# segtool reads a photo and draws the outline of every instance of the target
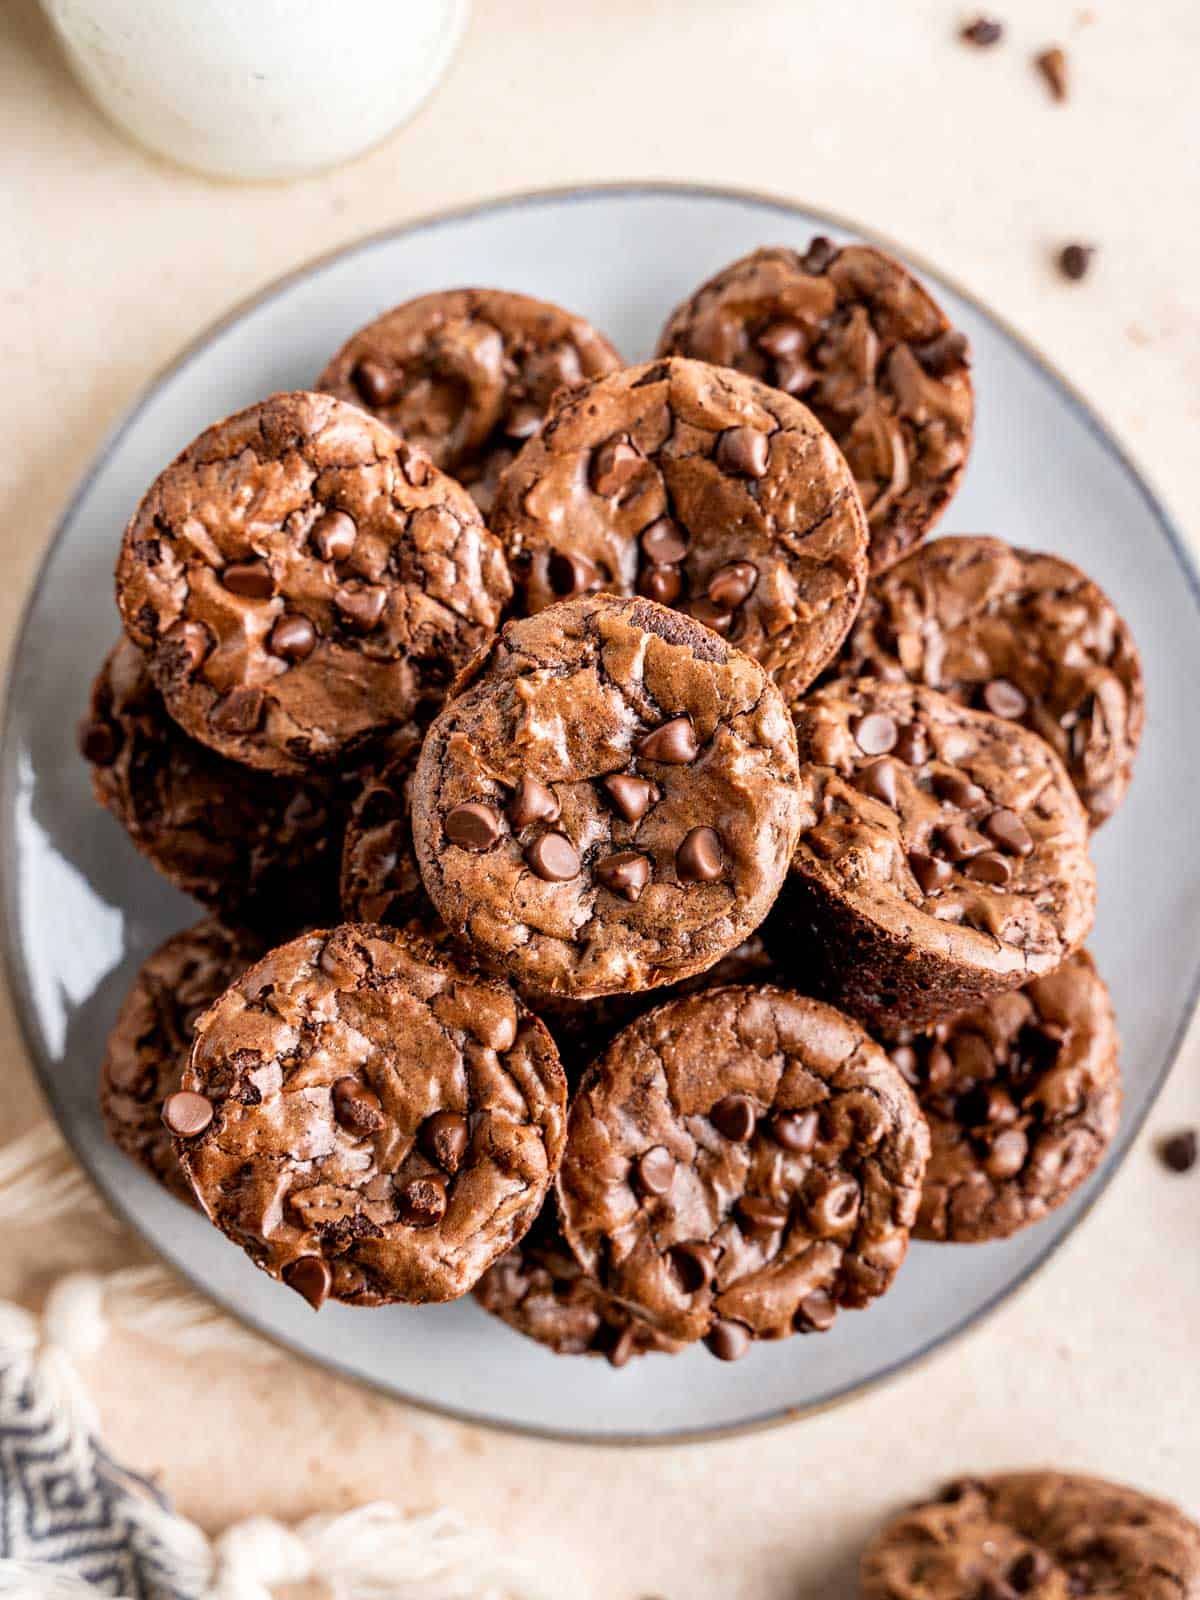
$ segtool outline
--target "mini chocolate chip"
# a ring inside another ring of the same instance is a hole
[[[793,1153],[806,1153],[812,1150],[817,1142],[819,1120],[816,1110],[777,1113],[771,1118],[770,1129],[772,1138],[784,1149]]]
[[[922,851],[913,850],[908,853],[908,864],[919,886],[924,894],[929,895],[946,886],[953,877],[953,869],[948,862],[936,858]]]
[[[740,425],[725,430],[719,437],[715,454],[716,465],[724,472],[754,479],[761,478],[766,472],[769,459],[770,445],[767,434],[746,425]]]
[[[194,671],[206,657],[213,642],[208,630],[202,623],[181,620],[175,623],[163,634],[163,654],[170,651],[169,669],[172,675],[186,676]]]
[[[507,809],[509,818],[514,827],[519,829],[535,822],[555,822],[561,814],[561,805],[552,790],[526,774],[518,782],[510,799]]]
[[[959,369],[968,366],[969,345],[965,335],[958,330],[948,329],[923,344],[913,346],[913,353],[924,370],[932,377],[942,378]]]
[[[668,1254],[669,1265],[683,1293],[687,1295],[698,1293],[712,1281],[714,1270],[711,1247],[704,1243],[684,1242],[673,1247]]]
[[[670,518],[663,515],[643,530],[640,536],[641,549],[646,559],[657,565],[669,565],[680,562],[688,552],[688,535]]]
[[[856,719],[850,725],[852,734],[861,751],[868,756],[879,756],[893,751],[899,731],[895,720],[885,712],[871,712]]]
[[[1008,858],[996,851],[985,851],[969,861],[965,869],[965,875],[973,880],[1002,888],[1012,880],[1013,868]]]
[[[733,623],[733,614],[716,604],[706,597],[701,597],[689,603],[687,611],[693,618],[721,636],[726,636],[731,630]]]
[[[776,359],[795,354],[804,347],[806,340],[804,328],[799,322],[789,318],[781,318],[768,323],[756,336],[755,343],[769,355]]]
[[[396,456],[406,480],[411,486],[421,487],[428,483],[434,470],[432,460],[424,450],[408,441],[401,439],[396,446]]]
[[[313,525],[310,536],[320,556],[328,562],[344,561],[353,551],[357,537],[357,528],[352,518],[342,510],[328,510]]]
[[[1163,1141],[1160,1146],[1160,1157],[1169,1170],[1181,1174],[1189,1172],[1196,1165],[1198,1150],[1198,1137],[1196,1129],[1187,1129],[1174,1134]]]
[[[958,863],[966,861],[984,852],[987,848],[985,840],[974,830],[958,821],[949,824],[939,830],[939,842],[942,852]]]
[[[806,273],[816,275],[823,274],[832,263],[839,252],[835,243],[825,236],[816,236],[811,241],[801,263],[802,270]]]
[[[746,1354],[752,1341],[752,1335],[746,1324],[728,1319],[718,1319],[704,1341],[707,1348],[717,1359],[728,1362],[737,1361]]]
[[[1028,1152],[1028,1141],[1024,1132],[1015,1128],[1003,1129],[992,1141],[984,1165],[987,1175],[997,1181],[1006,1181],[1016,1176],[1024,1165]]]
[[[1063,246],[1058,256],[1059,268],[1064,277],[1072,281],[1080,281],[1087,275],[1095,249],[1095,246],[1074,242]]]
[[[960,28],[960,36],[964,41],[979,47],[989,47],[999,42],[1004,32],[1003,26],[998,20],[984,16],[980,16]]]
[[[354,587],[344,584],[336,590],[333,597],[335,605],[346,621],[358,631],[370,632],[378,625],[383,616],[387,601],[387,590],[381,586],[366,585]]]
[[[1015,685],[1003,678],[995,678],[983,686],[982,699],[987,709],[995,715],[1009,720],[1021,717],[1028,708],[1028,700],[1024,693]]]
[[[451,843],[469,851],[481,851],[490,848],[500,836],[501,828],[500,817],[492,807],[479,802],[469,802],[457,805],[447,815],[444,822],[444,833]]]
[[[725,1096],[710,1109],[709,1119],[721,1134],[731,1142],[742,1143],[749,1141],[754,1132],[757,1120],[757,1108],[754,1101],[747,1095],[735,1093]]]
[[[598,569],[588,557],[580,553],[557,550],[550,555],[547,566],[547,574],[551,589],[556,595],[565,598],[584,593],[590,590],[598,579]]]
[[[216,702],[209,714],[209,724],[220,732],[235,734],[250,734],[260,726],[265,709],[265,696],[263,690],[258,688],[234,688]]]
[[[426,1228],[436,1226],[442,1219],[447,1207],[446,1179],[439,1175],[429,1175],[409,1181],[395,1196],[397,1213],[401,1221],[413,1227]]]
[[[204,1095],[190,1091],[180,1090],[166,1097],[162,1105],[161,1118],[164,1124],[171,1133],[180,1138],[193,1138],[204,1132],[212,1122],[214,1114],[213,1105]]]
[[[321,1257],[313,1255],[304,1255],[291,1262],[283,1269],[282,1278],[284,1284],[302,1296],[314,1310],[320,1310],[328,1297],[331,1288],[332,1276],[328,1263]]]
[[[515,405],[504,422],[504,432],[509,438],[523,441],[532,437],[539,429],[542,419],[542,411],[536,406],[529,403]]]
[[[645,779],[627,774],[618,774],[603,779],[602,784],[615,811],[626,822],[635,823],[641,820],[652,806],[660,797],[660,792],[656,785]]]
[[[269,569],[264,563],[258,562],[228,564],[220,573],[221,582],[226,590],[242,598],[262,600],[271,598],[275,592],[275,584]]]
[[[675,566],[652,566],[643,570],[638,581],[638,593],[660,604],[670,606],[679,598],[683,588],[682,575]]]
[[[904,725],[898,732],[893,752],[897,758],[914,767],[922,766],[928,758],[929,752],[928,740],[924,730],[920,724],[915,722]]]
[[[331,1097],[334,1115],[339,1124],[352,1133],[361,1136],[379,1129],[385,1124],[381,1104],[378,1096],[355,1076],[347,1075],[336,1080],[332,1086]]]
[[[744,602],[755,588],[758,578],[757,568],[751,562],[737,561],[723,567],[712,577],[707,590],[708,598],[719,607],[733,610]]]
[[[312,624],[305,616],[284,613],[276,622],[268,639],[268,651],[283,659],[298,662],[310,655],[316,644],[317,636]]]
[[[879,800],[893,809],[897,803],[897,768],[894,760],[884,757],[873,762],[858,773],[854,781],[856,788],[865,795]]]
[[[724,872],[724,857],[721,835],[711,826],[698,826],[687,833],[676,851],[675,870],[680,882],[690,883],[711,882],[718,880]]]
[[[85,760],[97,766],[106,767],[112,764],[120,750],[122,740],[119,731],[110,724],[97,721],[83,723],[79,733],[79,746]]]
[[[637,754],[645,759],[671,765],[685,765],[693,761],[698,754],[699,746],[693,725],[687,716],[679,716],[665,722],[642,737],[637,746]]]
[[[644,458],[634,445],[628,434],[617,434],[600,444],[593,454],[590,473],[591,488],[600,496],[609,498],[617,494],[631,482],[642,470]]]
[[[977,815],[988,809],[991,803],[985,790],[958,772],[934,772],[931,782],[934,792],[939,798],[971,815]]]
[[[635,1353],[636,1335],[634,1327],[631,1323],[621,1331],[607,1354],[607,1360],[612,1367],[619,1370],[625,1366]]]
[[[798,355],[785,355],[776,358],[773,380],[775,387],[792,396],[803,394],[814,382],[817,375],[813,367]]]
[[[526,848],[524,857],[536,875],[545,881],[556,882],[568,881],[576,877],[580,870],[580,858],[575,848],[566,836],[556,830],[541,835]]]
[[[793,1325],[797,1333],[826,1332],[832,1326],[836,1318],[836,1305],[827,1291],[820,1289],[812,1291],[801,1300],[796,1312]]]
[[[955,1073],[953,1058],[941,1043],[937,1043],[930,1049],[926,1063],[926,1074],[929,1085],[934,1088],[941,1088],[946,1086],[953,1080]]]
[[[418,1144],[428,1159],[451,1175],[456,1174],[469,1144],[469,1128],[466,1118],[459,1113],[448,1111],[439,1111],[428,1117],[418,1132]]]
[[[998,808],[984,821],[983,830],[993,841],[1014,854],[1023,857],[1032,853],[1034,846],[1030,833],[1017,813],[1007,808]]]
[[[918,1056],[914,1048],[906,1043],[891,1048],[890,1057],[896,1067],[909,1085],[915,1087],[919,1084]]]
[[[650,858],[635,852],[627,851],[617,853],[599,861],[594,868],[595,877],[602,886],[614,894],[619,894],[631,902],[637,901],[649,880],[651,871]]]
[[[737,1202],[736,1212],[749,1232],[773,1232],[786,1228],[790,1215],[788,1207],[769,1197],[742,1195]]]
[[[1068,98],[1068,81],[1067,58],[1064,50],[1060,47],[1055,46],[1046,49],[1035,57],[1035,63],[1055,100],[1061,103]]]
[[[673,1185],[676,1167],[675,1161],[668,1150],[660,1145],[643,1152],[637,1159],[634,1169],[637,1186],[643,1197],[661,1197],[667,1194]]]
[[[401,385],[401,373],[394,374],[380,362],[371,358],[363,358],[355,366],[351,375],[351,381],[369,407],[383,407],[393,402],[399,396]]]

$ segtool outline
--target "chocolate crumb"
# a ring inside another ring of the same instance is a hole
[[[1063,276],[1072,281],[1079,281],[1087,275],[1095,250],[1095,246],[1073,242],[1063,246],[1058,255],[1058,265]]]
[[[988,47],[997,43],[1002,39],[1004,31],[1003,24],[996,19],[981,15],[960,29],[960,39],[977,47]]]
[[[1163,1140],[1158,1148],[1162,1162],[1170,1171],[1181,1174],[1189,1172],[1196,1164],[1198,1149],[1198,1137],[1196,1129],[1188,1129],[1179,1132]]]
[[[1054,99],[1058,102],[1064,102],[1068,97],[1067,57],[1062,47],[1054,46],[1043,51],[1035,57],[1035,64],[1041,73]]]

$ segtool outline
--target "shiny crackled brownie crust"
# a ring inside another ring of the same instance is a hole
[[[967,342],[916,278],[897,261],[869,245],[839,246],[817,237],[804,253],[781,247],[763,248],[721,270],[672,313],[661,335],[658,353],[688,356],[736,368],[803,400],[837,440],[856,479],[869,518],[871,571],[883,571],[926,534],[953,497],[967,459],[973,430],[973,395]]]
[[[420,757],[413,792],[413,834],[420,870],[433,903],[450,927],[516,981],[546,995],[582,998],[656,987],[701,972],[738,945],[765,918],[785,874],[801,816],[793,729],[780,695],[759,665],[689,618],[645,600],[590,595],[507,625],[490,650],[479,657],[429,731]]]
[[[510,291],[463,289],[428,294],[395,307],[356,332],[329,362],[315,385],[371,412],[399,435],[427,450],[436,465],[466,485],[486,516],[490,512],[500,474],[542,422],[554,393],[621,367],[621,357],[608,340],[583,319],[552,304]]]
[[[805,821],[793,861],[781,923],[794,935],[792,944],[777,949],[783,970],[864,1021],[880,1028],[927,1025],[1056,969],[1087,937],[1095,911],[1095,884],[1086,814],[1058,757],[1041,738],[1000,717],[963,708],[935,690],[867,679],[830,684],[795,707]]]
[[[557,1186],[563,1231],[578,1260],[603,1288],[669,1339],[704,1340],[721,1360],[739,1358],[754,1340],[828,1329],[839,1307],[861,1307],[887,1290],[904,1259],[929,1150],[928,1131],[909,1086],[881,1048],[855,1023],[819,1002],[766,985],[714,989],[668,1003],[626,1028],[587,1073],[571,1105],[566,1153]]]
[[[261,1267],[319,1307],[327,1297],[359,1304],[440,1301],[460,1296],[524,1234],[540,1210],[562,1154],[567,1086],[550,1036],[507,986],[462,968],[429,945],[395,930],[350,925],[296,939],[257,962],[200,1020],[185,1080],[187,1128],[175,1124],[180,1160],[208,1216]]]
[[[221,753],[257,768],[296,774],[343,761],[441,698],[451,677],[492,632],[511,591],[504,555],[463,488],[433,468],[427,457],[360,410],[325,394],[279,394],[208,428],[163,472],[142,500],[126,532],[117,569],[117,598],[126,631],[149,655],[151,672],[170,713],[188,733]]]
[[[534,613],[559,599],[600,591],[642,595],[693,615],[759,661],[789,694],[799,694],[835,654],[859,607],[866,579],[866,523],[854,484],[835,443],[807,409],[787,396],[741,375],[693,361],[671,359],[626,369],[559,398],[543,428],[505,473],[490,523],[505,545],[523,609]]]
[[[958,701],[1016,720],[1044,737],[1061,757],[1096,827],[1115,812],[1128,786],[1144,722],[1144,688],[1139,656],[1128,628],[1106,595],[1077,568],[1058,557],[1014,548],[993,537],[945,537],[921,548],[869,585],[866,600],[835,669],[841,674],[904,678],[939,689]]]

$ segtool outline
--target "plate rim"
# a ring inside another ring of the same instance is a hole
[[[201,329],[149,377],[101,440],[58,514],[20,608],[4,677],[0,737],[0,826],[7,847],[15,799],[12,779],[16,681],[34,610],[46,585],[48,568],[93,483],[154,398],[224,331],[298,283],[350,256],[450,224],[548,202],[571,204],[613,198],[694,198],[745,203],[792,218],[800,217],[842,231],[899,257],[993,326],[1028,365],[1043,376],[1099,444],[1127,474],[1165,539],[1200,615],[1200,566],[1175,519],[1132,454],[1084,395],[1030,339],[952,276],[889,235],[835,211],[778,194],[740,186],[675,180],[613,180],[527,189],[444,208],[364,234],[322,252],[255,289]],[[910,1356],[897,1358],[867,1379],[845,1384],[811,1404],[781,1407],[734,1422],[656,1432],[597,1433],[503,1419],[412,1395],[295,1344],[284,1334],[268,1329],[169,1256],[118,1193],[112,1191],[70,1128],[51,1061],[43,1049],[26,963],[20,948],[16,874],[7,859],[0,894],[2,967],[22,1046],[60,1135],[106,1204],[169,1269],[242,1326],[304,1363],[410,1407],[461,1424],[562,1445],[663,1448],[743,1437],[819,1415],[874,1392],[901,1374],[921,1370],[1024,1291],[1085,1223],[1129,1157],[1168,1080],[1200,1002],[1200,958],[1194,967],[1185,1008],[1154,1074],[1145,1105],[1129,1127],[1120,1157],[1093,1179],[1084,1203],[1067,1231],[1054,1238],[1008,1282],[982,1304]]]

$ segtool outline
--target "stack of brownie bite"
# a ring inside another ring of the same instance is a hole
[[[720,1360],[738,1359],[754,1341],[820,1331],[888,1290],[914,1237],[956,1243],[997,1239],[1039,1220],[1093,1171],[1116,1131],[1121,1095],[1113,1008],[1085,946],[1096,903],[1088,835],[1120,805],[1141,733],[1143,694],[1136,647],[1106,595],[1072,564],[989,537],[924,538],[953,497],[971,446],[973,395],[967,343],[909,271],[876,249],[816,239],[805,252],[766,248],[716,274],[668,317],[655,359],[632,367],[582,318],[516,293],[460,289],[409,301],[353,335],[307,392],[277,394],[205,430],[151,485],[126,529],[116,568],[122,636],[98,674],[81,740],[97,796],[147,858],[209,913],[148,957],[107,1041],[100,1100],[113,1141],[310,1305],[476,1300],[512,1328],[561,1353],[629,1358],[703,1342]]]

